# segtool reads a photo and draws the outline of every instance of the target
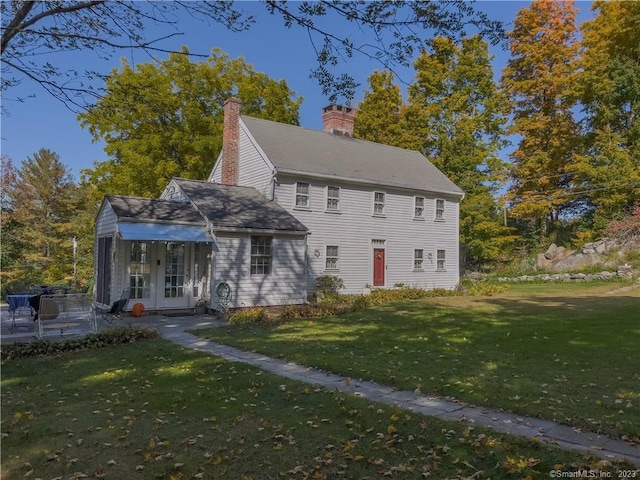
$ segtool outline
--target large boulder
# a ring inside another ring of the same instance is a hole
[[[559,272],[580,270],[593,265],[602,264],[602,257],[595,253],[586,255],[581,253],[580,254],[572,255],[554,263],[551,270]]]

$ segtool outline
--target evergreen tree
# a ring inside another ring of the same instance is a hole
[[[411,143],[425,154],[430,160],[466,193],[460,205],[460,241],[468,250],[472,261],[479,263],[496,261],[507,253],[515,238],[504,225],[494,196],[505,178],[506,164],[499,156],[499,152],[505,145],[503,131],[506,120],[506,99],[493,81],[493,72],[486,42],[477,36],[466,39],[459,45],[448,39],[438,38],[433,42],[433,53],[423,53],[415,63],[416,80],[409,88],[409,106],[407,110],[407,129],[414,137]]]
[[[14,223],[13,234],[13,244],[20,252],[14,264],[13,280],[17,282],[37,280],[41,283],[68,281],[72,280],[72,220],[74,213],[72,199],[76,187],[66,166],[62,164],[57,154],[46,149],[40,149],[37,153],[23,162],[15,181],[7,186],[6,199],[9,209],[8,218]]]

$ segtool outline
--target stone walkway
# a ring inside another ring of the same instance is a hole
[[[185,329],[184,318],[153,325],[163,337],[183,347],[218,356],[229,361],[247,363],[281,376],[368,399],[372,401],[394,405],[414,412],[447,420],[464,422],[493,429],[500,432],[537,440],[563,448],[591,454],[610,460],[626,460],[640,467],[640,445],[609,438],[605,436],[558,424],[554,422],[497,411],[482,407],[472,407],[458,402],[407,391],[397,391],[390,387],[366,381],[359,381],[281,360],[215,343],[186,332],[195,328],[210,327],[219,322],[209,322],[191,323]]]
[[[246,363],[287,378],[362,397],[372,401],[394,405],[418,413],[446,420],[457,421],[490,428],[500,432],[537,440],[566,449],[571,449],[584,453],[590,453],[609,460],[627,460],[640,468],[640,446],[553,422],[497,411],[482,407],[474,407],[458,402],[407,391],[398,391],[388,386],[366,381],[355,380],[285,361],[211,342],[187,332],[191,330],[221,326],[225,323],[206,315],[169,318],[162,316],[145,316],[139,319],[128,318],[134,325],[156,328],[164,338],[184,347],[221,357],[229,361]],[[14,341],[34,341],[33,332],[26,331],[9,334],[3,331],[2,344]],[[88,333],[83,324],[80,330],[73,329],[65,331],[63,335],[56,334],[46,338],[54,341]]]

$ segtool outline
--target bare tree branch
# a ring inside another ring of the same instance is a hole
[[[240,3],[210,0],[162,2],[137,2],[133,0],[42,0],[44,1],[0,2],[2,79],[1,88],[3,92],[20,83],[21,78],[27,78],[58,93],[56,97],[66,104],[71,96],[79,94],[64,81],[65,76],[79,76],[75,70],[61,71],[58,65],[48,61],[50,52],[92,50],[106,60],[118,50],[127,49],[146,51],[153,59],[153,53],[182,53],[159,43],[179,35],[180,14],[186,14],[233,31],[245,30],[254,22],[253,17],[240,9]],[[337,65],[358,54],[397,74],[397,65],[410,65],[418,52],[427,48],[434,35],[462,35],[468,25],[473,25],[494,40],[503,34],[501,26],[475,10],[464,0],[397,0],[393,1],[333,0],[290,2],[283,0],[262,0],[268,12],[283,19],[285,28],[297,27],[306,31],[315,54],[316,65],[309,74],[322,88],[322,92],[333,102],[338,95],[351,101],[358,85],[349,73],[336,74]],[[145,38],[145,26],[153,24],[176,30],[151,39]],[[348,31],[342,34],[340,24],[357,27],[365,40],[355,43]],[[75,108],[83,101],[77,100],[69,103]],[[191,53],[193,57],[206,58],[205,54]]]
[[[60,15],[76,11],[90,8],[98,4],[104,3],[107,0],[95,0],[97,1],[82,2],[73,4],[66,7],[59,7],[46,11],[34,16],[28,21],[20,23],[27,15],[31,10],[36,2],[32,1],[26,1],[16,15],[12,21],[3,32],[1,46],[0,54],[3,53],[8,43],[15,35],[40,21],[45,18],[56,15]]]

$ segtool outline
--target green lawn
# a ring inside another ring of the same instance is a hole
[[[158,338],[146,342],[64,355],[58,358],[23,359],[6,363],[2,369],[2,478],[6,480],[29,478],[60,479],[249,479],[366,479],[388,477],[403,479],[491,478],[496,479],[548,478],[550,471],[603,470],[617,478],[616,469],[633,466],[609,463],[459,423],[442,422],[380,404],[277,377],[248,365],[227,362],[218,358],[183,349],[164,340]]]
[[[469,402],[552,420],[617,437],[640,437],[640,287],[616,283],[594,284],[540,284],[513,285],[508,292],[494,297],[455,297],[433,298],[387,305],[337,317],[295,320],[269,325],[232,326],[198,333],[213,340],[353,377],[372,380],[402,389],[453,397]]]

